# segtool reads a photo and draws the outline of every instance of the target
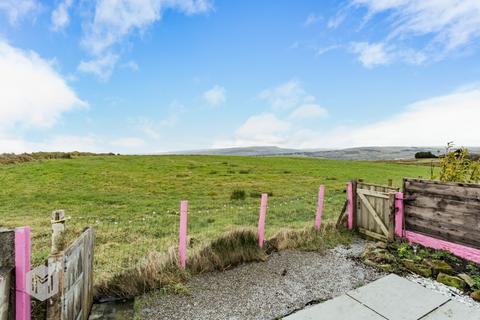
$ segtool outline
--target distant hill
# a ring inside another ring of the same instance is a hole
[[[395,160],[414,159],[415,153],[422,151],[427,152],[431,152],[436,155],[444,153],[444,147],[363,147],[340,149],[289,149],[272,146],[258,146],[256,147],[240,147],[234,148],[212,149],[175,152],[171,154],[195,155],[218,155],[241,156],[287,156],[310,157],[344,160]],[[480,147],[468,147],[472,153],[480,153]]]

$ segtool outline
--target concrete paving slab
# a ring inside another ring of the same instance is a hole
[[[449,301],[420,320],[480,320],[480,310],[456,301]]]
[[[426,315],[443,304],[450,300],[448,297],[432,291],[425,288],[420,285],[393,274],[391,274],[365,286],[348,292],[347,295],[367,306],[389,320],[417,320]]]
[[[333,299],[307,308],[284,318],[286,320],[353,320],[386,320],[384,318],[353,299],[345,295]]]

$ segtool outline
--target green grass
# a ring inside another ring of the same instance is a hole
[[[345,199],[344,191],[346,182],[357,177],[373,183],[385,183],[391,178],[398,187],[403,177],[430,176],[429,167],[375,162],[337,161],[305,158],[263,157],[186,156],[117,156],[112,157],[83,157],[72,159],[61,159],[0,166],[0,227],[11,227],[31,225],[33,233],[33,264],[39,264],[49,253],[50,241],[50,212],[55,209],[65,209],[66,215],[73,218],[67,222],[67,228],[78,233],[87,225],[95,225],[97,240],[95,259],[95,276],[97,283],[132,268],[152,251],[165,251],[177,242],[179,200],[189,199],[189,227],[190,245],[195,248],[207,240],[240,227],[255,227],[258,222],[259,192],[269,192],[269,210],[267,216],[267,238],[283,228],[301,229],[309,224],[313,224],[319,184],[326,184],[324,220],[336,218]],[[245,190],[245,200],[231,199],[233,190]]]

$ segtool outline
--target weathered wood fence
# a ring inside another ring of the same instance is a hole
[[[93,263],[95,236],[92,228],[87,228],[80,237],[63,251],[51,255],[48,259],[48,264],[49,270],[54,270],[58,273],[59,283],[59,293],[48,300],[47,309],[47,320],[87,320],[93,303]]]
[[[405,178],[403,185],[403,194],[393,187],[356,182],[352,183],[354,187],[353,213],[354,227],[367,236],[382,240],[394,240],[395,237],[437,249],[447,250],[461,257],[480,263],[480,185],[476,184],[456,183],[448,183],[437,181]]]
[[[480,249],[480,185],[472,184],[448,183],[433,181],[414,179],[404,179],[405,230],[408,230],[428,235],[439,239]]]

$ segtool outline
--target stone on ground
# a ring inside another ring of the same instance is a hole
[[[464,290],[466,284],[465,281],[460,278],[455,276],[451,276],[443,273],[439,273],[437,279],[438,282],[454,287],[460,290]]]

